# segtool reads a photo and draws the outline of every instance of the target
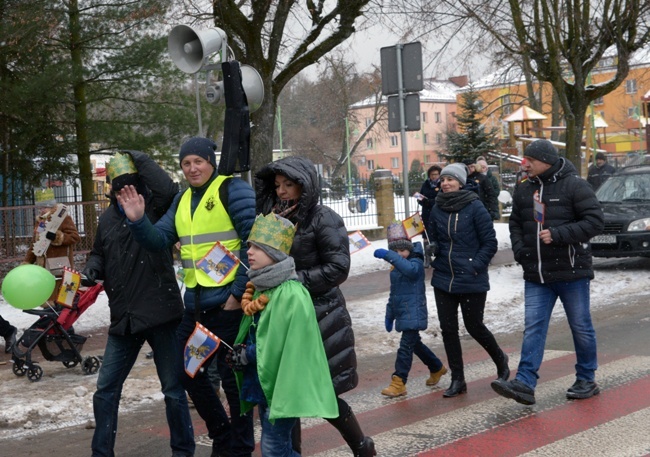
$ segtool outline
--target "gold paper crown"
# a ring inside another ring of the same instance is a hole
[[[286,254],[289,254],[293,241],[296,230],[295,226],[288,220],[280,217],[273,213],[271,213],[266,216],[260,215],[257,216],[249,234],[248,241],[266,245],[278,250]]]
[[[130,174],[137,173],[137,170],[134,164],[132,157],[128,153],[124,153],[118,152],[109,162],[107,166],[107,174],[111,180],[119,176],[126,174]]]
[[[35,201],[36,203],[43,202],[49,202],[53,200],[55,200],[55,196],[54,191],[52,188],[44,188],[46,189],[42,189],[35,192]]]

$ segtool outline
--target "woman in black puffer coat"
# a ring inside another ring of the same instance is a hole
[[[356,355],[354,347],[354,336],[345,300],[338,286],[347,279],[350,266],[349,241],[344,223],[340,216],[328,207],[319,204],[319,185],[316,170],[312,162],[302,157],[288,157],[267,165],[256,174],[255,183],[257,213],[267,214],[274,212],[292,221],[297,229],[290,254],[294,258],[299,281],[307,288],[312,298],[327,357],[334,387],[337,396],[354,388],[358,382]],[[337,428],[356,456],[376,456],[372,439],[364,435],[351,408],[344,400],[338,398],[339,417],[328,421]],[[294,449],[298,443],[294,435]]]

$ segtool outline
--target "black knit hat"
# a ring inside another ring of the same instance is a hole
[[[559,160],[558,152],[554,145],[549,140],[542,139],[531,142],[525,149],[523,155],[540,161],[548,164],[553,165]]]
[[[188,155],[196,155],[208,161],[216,168],[216,157],[215,153],[217,146],[215,142],[207,138],[199,137],[193,137],[188,140],[181,146],[179,154],[179,163]]]

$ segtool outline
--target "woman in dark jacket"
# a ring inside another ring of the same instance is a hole
[[[340,216],[328,207],[319,204],[319,188],[316,170],[312,162],[302,157],[288,157],[267,165],[256,174],[255,185],[258,213],[267,214],[273,212],[288,219],[298,226],[290,254],[294,258],[298,279],[309,291],[315,307],[316,315],[323,340],[335,391],[338,396],[356,387],[358,381],[356,356],[350,315],[347,310],[345,300],[338,286],[347,279],[350,266],[349,241],[344,223]],[[376,455],[372,439],[364,435],[350,406],[343,399],[338,398],[339,418],[327,420],[337,428],[356,456],[371,456]],[[298,444],[294,436],[294,448]]]
[[[441,175],[441,189],[431,216],[432,224],[431,241],[437,246],[433,266],[432,284],[446,353],[452,374],[451,386],[443,393],[443,397],[453,397],[466,392],[461,345],[458,330],[458,307],[460,306],[464,324],[468,332],[488,353],[496,365],[498,378],[507,380],[510,374],[507,355],[501,350],[492,334],[483,323],[485,302],[489,287],[488,266],[498,247],[495,231],[489,214],[475,192],[461,188],[466,184],[467,174],[464,164],[452,164],[443,169]]]

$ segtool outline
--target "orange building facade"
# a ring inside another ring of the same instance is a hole
[[[624,154],[642,152],[647,152],[647,135],[646,130],[650,89],[650,48],[636,52],[631,59],[629,73],[625,81],[618,88],[601,98],[594,101],[585,121],[585,143],[591,143],[587,137],[595,138],[597,147],[611,154]],[[475,83],[474,87],[479,93],[482,100],[487,126],[497,128],[502,139],[508,138],[508,124],[502,120],[522,105],[528,105],[526,88],[521,75],[510,74],[498,77],[490,76],[483,78]],[[552,126],[552,88],[548,83],[540,84],[534,86],[535,93],[542,103],[541,113],[548,119],[532,124],[515,123],[515,135],[526,133],[536,136],[550,138],[552,130],[545,128],[554,127],[559,131],[563,124]],[[615,72],[616,57],[609,56],[602,59],[597,68],[591,75],[591,84],[599,84],[611,79]],[[597,124],[602,119],[608,126],[591,128],[591,117],[592,111]],[[528,127],[528,132],[521,131]],[[542,130],[534,129],[542,126]]]

